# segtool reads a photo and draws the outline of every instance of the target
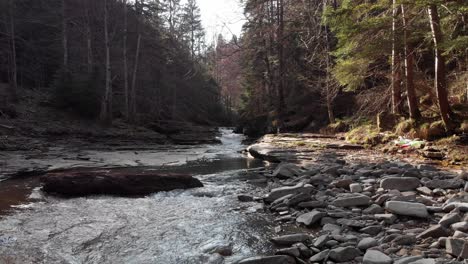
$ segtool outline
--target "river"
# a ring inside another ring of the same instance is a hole
[[[262,203],[251,202],[245,203],[238,202],[237,195],[243,193],[261,193],[262,178],[254,171],[263,169],[264,164],[256,160],[250,159],[239,151],[245,148],[243,136],[234,134],[228,129],[220,129],[221,144],[194,146],[120,146],[116,149],[60,146],[35,159],[28,158],[28,162],[54,168],[81,166],[143,166],[173,172],[189,172],[202,181],[205,187],[197,189],[160,193],[138,198],[125,198],[105,196],[65,199],[44,195],[34,178],[0,181],[0,191],[12,197],[25,197],[12,209],[0,216],[0,263],[163,263],[167,264],[198,263],[232,263],[249,256],[272,253],[272,249],[268,240],[273,231],[272,220],[263,212]],[[16,168],[26,160],[21,154],[13,154],[4,160],[4,171]],[[216,246],[232,247],[232,255],[224,257],[210,253],[210,249]],[[80,158],[70,159],[71,156]]]

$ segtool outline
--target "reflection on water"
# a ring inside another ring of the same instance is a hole
[[[190,149],[185,148],[182,152],[191,158],[181,166],[169,166],[161,164],[144,164],[158,170],[192,173],[204,183],[205,187],[197,189],[161,193],[135,199],[100,196],[84,198],[66,199],[44,196],[37,189],[32,193],[38,200],[7,216],[0,220],[0,262],[23,263],[190,263],[233,263],[244,257],[272,251],[267,241],[272,229],[267,215],[255,212],[263,210],[260,203],[239,203],[236,195],[240,193],[255,193],[255,186],[247,184],[246,180],[259,176],[245,169],[259,168],[263,165],[257,161],[247,159],[237,152],[243,148],[241,136],[232,134],[226,130],[222,130],[221,145],[205,146],[200,157],[201,146],[193,147],[194,153],[190,154]],[[233,245],[233,255],[223,259],[204,251],[212,245]],[[175,151],[171,150],[169,156]]]

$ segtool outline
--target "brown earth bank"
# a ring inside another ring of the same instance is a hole
[[[268,180],[267,194],[261,199],[267,211],[275,216],[277,237],[271,237],[271,242],[277,246],[276,255],[255,257],[241,261],[240,264],[281,263],[364,263],[368,264],[393,263],[410,263],[414,264],[431,263],[464,263],[468,257],[468,188],[466,167],[443,167],[441,162],[422,158],[409,152],[389,153],[368,149],[331,137],[309,134],[281,134],[265,136],[246,150],[253,156],[267,161],[280,163],[275,169],[267,171],[263,174]],[[242,193],[238,198],[245,201],[255,200],[255,194]]]

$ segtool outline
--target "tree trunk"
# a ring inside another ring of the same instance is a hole
[[[404,28],[404,33],[405,67],[405,77],[406,81],[407,97],[410,115],[410,118],[417,120],[421,119],[421,114],[418,107],[418,101],[415,89],[414,82],[414,49],[410,41],[410,32],[408,26],[408,19],[404,5],[402,5],[402,12]]]
[[[140,52],[141,40],[141,36],[142,38],[139,28],[139,21],[138,23],[139,15],[139,4],[138,0],[136,0],[135,3],[135,9],[137,13],[137,26],[136,24],[137,29],[136,30],[138,35],[137,40],[137,44],[135,54],[135,61],[133,71],[132,80],[132,84],[130,90],[130,121],[135,122],[136,120],[136,115],[137,111],[136,106],[137,102],[136,93],[136,85],[138,69]]]
[[[112,105],[112,95],[111,76],[110,53],[109,33],[108,30],[108,11],[107,0],[103,0],[104,2],[104,29],[105,51],[105,92],[102,100],[101,111],[101,121],[108,125],[112,124],[112,112],[113,114]]]
[[[432,38],[434,43],[435,59],[435,84],[440,112],[441,117],[445,127],[446,131],[450,131],[452,128],[452,122],[451,111],[450,106],[448,101],[447,84],[445,64],[445,59],[442,48],[440,46],[443,37],[440,26],[440,21],[436,5],[429,5],[428,11],[432,34]]]
[[[331,62],[330,53],[331,47],[330,49],[329,33],[326,27],[323,28],[324,34],[325,45],[326,67],[326,79],[325,77],[326,100],[327,110],[330,124],[331,124],[335,123],[335,119],[333,106],[333,102],[335,97],[335,93],[332,90],[332,88],[330,84]],[[326,0],[323,4],[323,12],[325,12],[326,8]]]
[[[279,63],[278,98],[278,104],[277,108],[279,120],[279,128],[283,127],[283,115],[285,110],[284,91],[284,49],[283,45],[284,27],[284,4],[283,0],[277,0],[277,20],[278,25],[277,40],[277,44]]]
[[[62,0],[62,36],[63,56],[63,67],[66,72],[68,69],[68,30],[67,15],[66,11],[67,9],[67,5],[66,0]]]
[[[128,24],[128,13],[127,0],[123,0],[124,10],[124,24],[123,45],[123,61],[124,89],[124,115],[127,120],[128,120],[130,116],[129,111],[129,97],[128,76],[128,67],[127,50],[127,46]]]
[[[397,38],[398,34],[397,29],[397,21],[398,9],[397,5],[396,0],[393,0],[393,10],[392,33],[392,114],[402,114],[401,104],[402,100],[401,91],[401,64],[399,48],[397,45],[398,41]]]
[[[85,1],[86,11],[86,28],[87,48],[87,69],[89,77],[90,77],[93,71],[93,60],[92,41],[91,22],[89,0],[83,0]]]
[[[11,0],[9,2],[9,9],[10,25],[11,59],[11,81],[9,87],[10,98],[15,104],[18,100],[17,89],[18,86],[17,81],[17,74],[16,41],[15,25],[14,16],[14,2],[15,1]]]

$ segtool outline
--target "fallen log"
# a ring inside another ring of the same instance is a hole
[[[137,196],[147,195],[153,193],[178,189],[185,189],[203,187],[203,184],[197,179],[187,174],[176,174],[164,173],[148,170],[135,169],[75,169],[50,172],[42,176],[40,180],[43,185],[43,189],[46,193],[69,197],[77,197],[93,195]]]

